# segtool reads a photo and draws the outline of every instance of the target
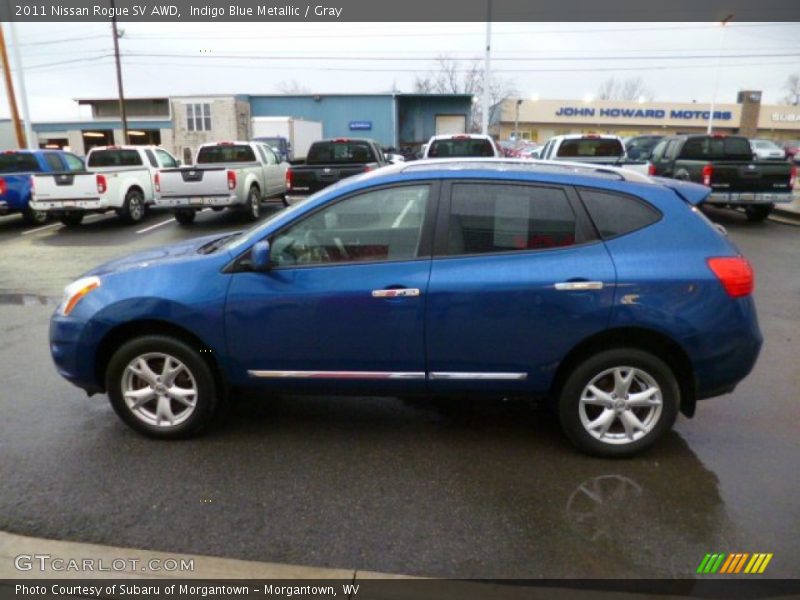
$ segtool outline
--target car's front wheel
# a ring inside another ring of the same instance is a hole
[[[149,335],[133,339],[120,347],[111,358],[106,373],[106,385],[111,404],[115,411],[127,425],[148,436],[166,439],[184,438],[197,433],[210,424],[219,405],[214,377],[210,367],[199,354],[198,350],[175,338],[156,335]]]
[[[674,374],[667,364],[652,354],[635,348],[621,348],[599,352],[580,363],[567,377],[561,389],[558,405],[559,418],[565,434],[577,447],[588,454],[604,457],[625,457],[633,455],[650,446],[671,428],[677,416],[680,399],[679,387]]]

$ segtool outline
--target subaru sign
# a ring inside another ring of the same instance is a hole
[[[349,130],[372,130],[372,121],[349,121]]]

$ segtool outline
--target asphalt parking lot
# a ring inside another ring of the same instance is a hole
[[[773,222],[749,224],[740,213],[713,210],[710,217],[722,224],[756,268],[759,317],[766,344],[755,370],[733,394],[699,404],[695,419],[680,417],[674,431],[645,456],[625,461],[590,459],[573,451],[548,413],[515,402],[411,403],[392,398],[239,398],[226,425],[198,439],[173,443],[148,440],[130,431],[114,415],[104,395],[88,398],[58,377],[48,355],[47,322],[64,285],[95,264],[137,250],[209,233],[239,229],[243,224],[234,213],[202,213],[193,227],[181,228],[165,213],[153,213],[138,227],[123,226],[114,216],[92,217],[77,231],[53,224],[37,228],[25,227],[17,216],[0,218],[0,381],[4,382],[0,400],[0,529],[33,536],[255,560],[433,576],[484,578],[586,577],[691,577],[706,552],[774,552],[766,576],[787,577],[800,573],[799,435],[800,279],[797,275],[800,228]]]

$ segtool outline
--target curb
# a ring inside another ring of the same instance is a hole
[[[358,571],[354,569],[337,569],[241,560],[199,555],[162,552],[84,543],[61,541],[30,537],[0,531],[0,579],[98,579],[102,578],[151,579],[329,579],[353,581],[357,578],[415,579],[409,576]],[[68,570],[64,567],[53,569],[51,563],[42,571],[38,560],[31,560],[31,570],[20,570],[15,567],[15,558],[21,555],[49,555],[50,559],[63,559],[65,564],[74,559],[80,566],[85,559],[93,560],[94,570]],[[157,561],[161,565],[167,560],[192,561],[193,570],[157,571],[147,571],[145,566],[151,561]],[[125,570],[112,569],[112,561],[127,565]],[[130,561],[136,561],[136,567],[132,569]],[[97,570],[100,563],[105,570]]]
[[[767,218],[771,221],[787,225],[800,226],[800,212],[774,207],[772,214]]]

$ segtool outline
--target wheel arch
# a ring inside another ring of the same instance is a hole
[[[135,338],[150,335],[157,335],[173,337],[196,349],[199,355],[208,365],[214,375],[215,382],[221,394],[227,394],[227,383],[220,366],[213,352],[209,351],[209,346],[196,335],[183,327],[170,322],[156,319],[140,319],[126,322],[108,331],[97,346],[95,357],[95,378],[101,388],[105,391],[105,375],[112,356],[123,344]]]
[[[551,397],[557,398],[562,386],[570,372],[585,359],[600,351],[621,347],[633,347],[653,354],[665,362],[674,373],[680,389],[680,410],[686,417],[694,416],[696,401],[696,381],[691,362],[685,350],[676,342],[664,334],[651,329],[635,327],[626,327],[607,330],[587,338],[570,351],[560,363],[551,386]]]

